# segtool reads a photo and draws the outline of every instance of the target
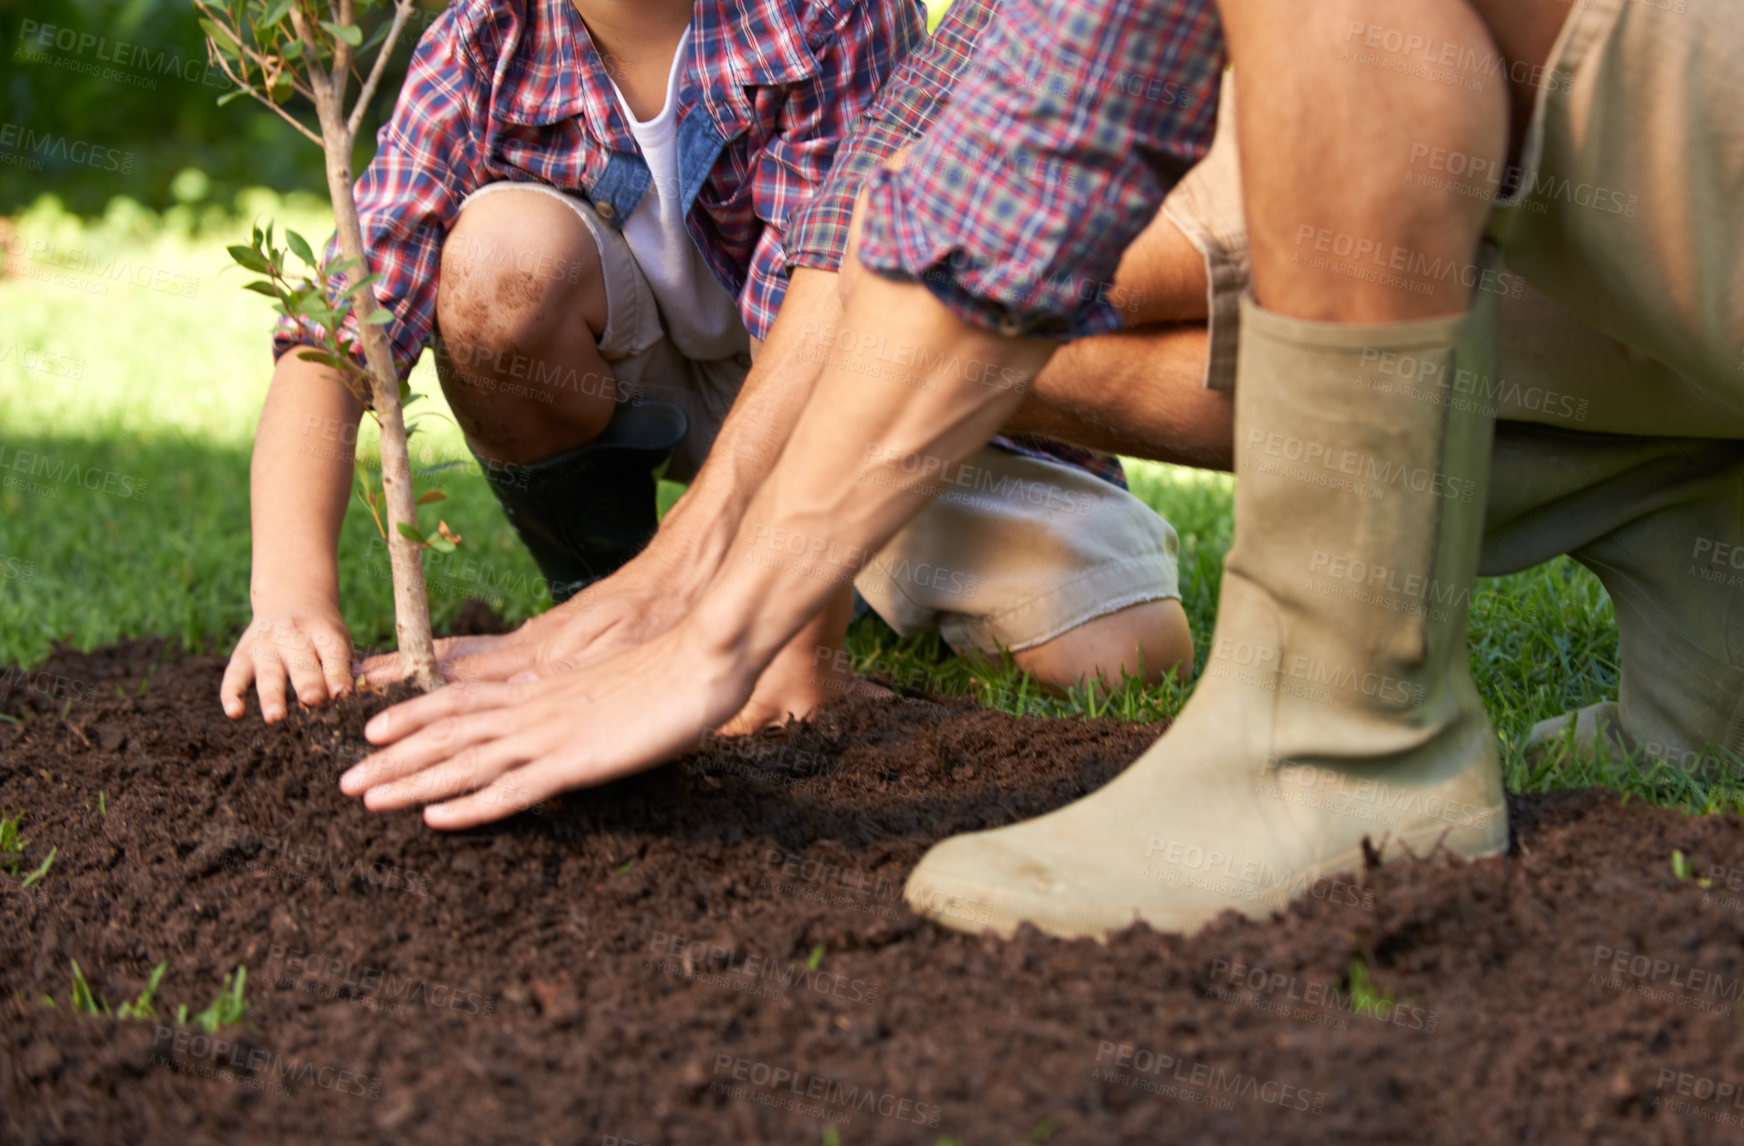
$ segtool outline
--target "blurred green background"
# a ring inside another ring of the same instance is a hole
[[[101,213],[119,195],[158,211],[183,203],[230,206],[236,193],[248,187],[320,189],[323,179],[321,153],[271,113],[245,99],[218,107],[229,82],[209,64],[190,0],[8,0],[0,7],[0,124],[18,128],[11,138],[0,128],[0,215],[12,214],[49,189],[70,209],[85,214]],[[357,159],[373,153],[374,128],[389,111],[416,36],[444,6],[437,1],[421,8],[382,82],[388,98],[378,99]],[[366,27],[386,18],[385,10],[365,18]]]

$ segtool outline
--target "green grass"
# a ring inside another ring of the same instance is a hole
[[[19,870],[23,863],[24,848],[30,842],[21,836],[20,827],[23,820],[23,812],[8,818],[0,818],[0,873],[19,879]],[[47,855],[35,869],[22,876],[20,883],[21,888],[29,889],[39,885],[49,872],[58,853],[58,847],[51,847]]]
[[[248,620],[249,536],[248,471],[252,435],[271,372],[269,303],[239,288],[248,276],[228,264],[224,244],[244,240],[256,217],[325,236],[331,227],[314,199],[251,192],[231,215],[152,214],[123,202],[98,221],[82,222],[46,198],[20,217],[0,275],[0,474],[21,463],[37,489],[0,488],[0,663],[35,664],[59,641],[86,649],[127,635],[166,634],[196,648],[226,644]],[[468,539],[461,554],[429,560],[432,610],[438,626],[451,620],[467,596],[484,596],[514,621],[549,607],[532,564],[477,473],[449,470],[419,481],[449,495],[439,514]],[[380,646],[392,640],[391,592],[384,549],[368,513],[358,506],[348,516],[341,540],[341,605],[358,644]],[[414,374],[414,390],[429,395],[412,444],[419,469],[472,462],[426,361]],[[366,420],[358,456],[379,458],[373,423]]]
[[[70,1008],[76,1013],[94,1016],[111,1016],[120,1020],[159,1020],[154,1001],[167,969],[167,961],[159,963],[153,970],[146,985],[134,1001],[123,1003],[112,1011],[106,1000],[91,988],[76,960],[70,960],[71,974]],[[224,987],[207,1010],[193,1017],[192,1022],[209,1033],[216,1033],[221,1028],[241,1023],[247,1006],[243,998],[245,967],[239,966],[233,977],[227,974]],[[186,1026],[190,1021],[186,1004],[177,1008],[177,1024]],[[57,1006],[53,996],[45,994],[42,998],[44,1005]]]
[[[268,303],[239,289],[246,276],[228,265],[224,244],[247,240],[251,222],[271,219],[314,236],[329,233],[325,213],[314,197],[246,192],[230,213],[179,208],[159,217],[121,200],[101,220],[81,221],[47,198],[17,219],[13,248],[0,275],[0,475],[26,450],[50,459],[43,490],[0,489],[0,663],[37,664],[58,640],[83,650],[128,636],[167,635],[191,647],[225,651],[249,618],[248,461],[253,431],[270,373]],[[1517,746],[1534,722],[1615,695],[1617,644],[1612,609],[1596,578],[1565,558],[1520,575],[1480,582],[1469,622],[1472,672],[1499,733],[1508,782],[1518,792],[1602,784],[1636,797],[1697,810],[1744,807],[1739,783],[1639,763],[1618,765],[1568,751],[1527,762]],[[1176,714],[1191,689],[1121,685],[1050,698],[1008,665],[952,656],[935,635],[901,640],[874,617],[856,626],[849,643],[857,668],[926,690],[967,695],[1005,711],[1054,716],[1107,715],[1154,722]],[[514,622],[547,608],[536,571],[480,476],[461,468],[423,477],[448,495],[440,515],[468,539],[460,554],[428,559],[435,623],[447,624],[470,595],[487,599]],[[1203,668],[1215,612],[1222,558],[1230,543],[1233,484],[1228,477],[1148,463],[1128,463],[1132,490],[1174,523],[1181,539],[1181,581]],[[340,573],[343,613],[359,646],[384,646],[392,641],[392,603],[384,550],[368,513],[354,504],[341,538]],[[413,446],[414,462],[424,470],[471,461],[426,360],[413,375],[413,390],[428,395]],[[373,425],[366,420],[358,455],[377,457]],[[680,492],[669,483],[662,488],[663,508]]]
[[[222,1028],[242,1023],[247,1006],[244,996],[246,968],[239,965],[233,975],[227,973],[224,986],[207,1009],[192,1017],[192,1023],[210,1033],[215,1033]],[[185,1007],[178,1010],[178,1023],[186,1026]]]

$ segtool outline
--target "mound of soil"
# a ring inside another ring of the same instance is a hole
[[[221,661],[134,643],[52,661],[0,684],[0,812],[25,814],[23,875],[59,848],[39,888],[0,878],[0,1137],[12,1142],[629,1143],[1733,1142],[1744,1119],[1744,1055],[1735,1008],[1744,976],[1744,827],[1735,816],[1693,818],[1593,792],[1515,800],[1516,853],[1469,867],[1396,866],[1319,887],[1270,923],[1227,918],[1190,941],[1137,928],[1102,946],[1025,934],[1007,943],[949,933],[910,915],[899,898],[904,875],[936,839],[1030,817],[1094,790],[1143,751],[1157,730],[1103,722],[1020,720],[953,702],[843,700],[807,724],[714,744],[672,767],[563,800],[490,830],[438,836],[413,813],[374,816],[338,793],[335,777],[362,753],[361,723],[386,701],[372,696],[267,727],[218,713]],[[72,1011],[72,960],[112,1007],[136,997],[159,961],[167,962],[153,1021],[83,1016]],[[237,965],[246,965],[246,1020],[211,1037],[175,1009],[204,1010]],[[1674,848],[1709,885],[1673,875]]]

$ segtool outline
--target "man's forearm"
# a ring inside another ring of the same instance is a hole
[[[740,522],[736,539],[694,615],[700,639],[718,650],[729,650],[753,674],[937,492],[915,472],[949,474],[998,431],[1055,348],[1050,343],[995,335],[960,322],[923,287],[864,275],[839,327],[813,333],[801,354],[824,357],[825,365],[790,439]]]
[[[813,352],[816,331],[838,325],[843,314],[834,272],[795,268],[778,316],[695,481],[667,515],[650,549],[696,573],[698,590],[719,567],[758,488],[774,468],[823,371],[823,357]]]

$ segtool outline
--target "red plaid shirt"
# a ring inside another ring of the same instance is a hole
[[[1121,319],[1105,297],[1123,250],[1156,215],[1168,187],[1204,155],[1213,134],[1224,60],[1223,36],[1213,0],[1006,0],[965,58],[950,100],[900,172],[873,171],[860,261],[874,272],[921,283],[966,322],[1007,333],[1072,338],[1117,330]]]
[[[403,377],[431,338],[442,244],[468,194],[491,182],[537,182],[586,197],[609,223],[620,228],[650,188],[651,178],[585,24],[567,0],[457,0],[419,41],[392,119],[379,132],[377,154],[356,188],[360,219],[379,303],[395,316],[388,330]],[[751,334],[763,338],[786,291],[788,262],[782,238],[789,216],[825,178],[849,124],[873,99],[889,72],[926,34],[920,0],[697,0],[677,111],[680,185],[690,233],[718,279],[734,293]],[[275,335],[275,355],[309,339],[286,323]]]

